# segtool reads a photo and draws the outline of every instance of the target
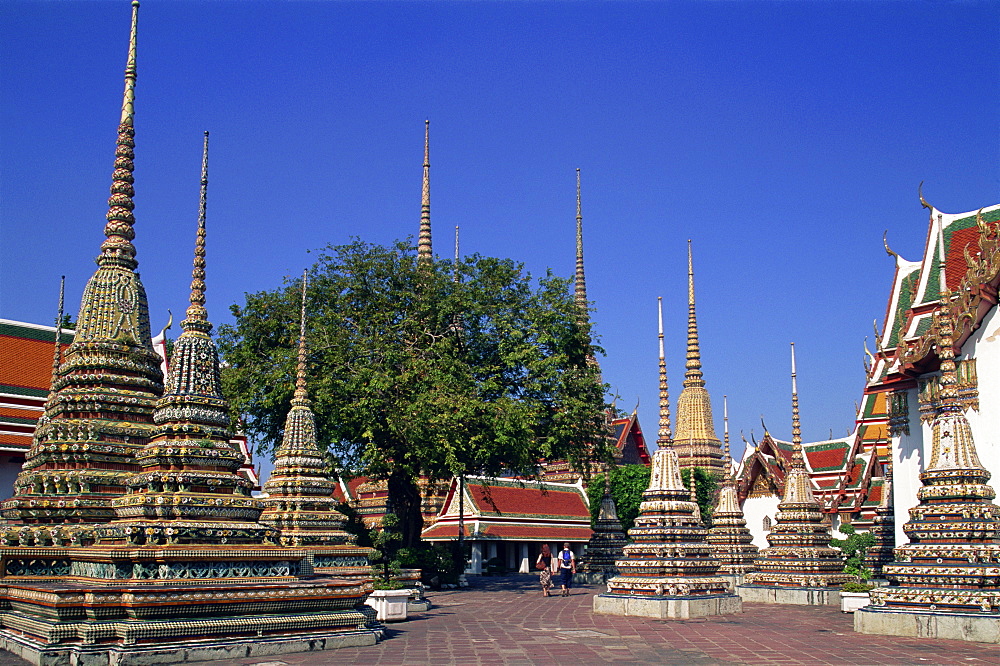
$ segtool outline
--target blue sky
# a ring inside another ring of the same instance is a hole
[[[928,220],[916,197],[922,179],[925,197],[944,212],[961,212],[1000,202],[1000,127],[998,123],[1000,4],[984,2],[527,2],[147,2],[140,8],[136,118],[136,246],[155,330],[186,307],[197,209],[202,131],[211,130],[208,224],[208,309],[215,324],[229,321],[228,306],[249,292],[273,288],[314,260],[307,251],[356,236],[380,244],[417,233],[424,118],[431,119],[432,211],[436,252],[451,257],[453,228],[462,225],[462,251],[521,259],[532,272],[573,273],[576,167],[582,168],[587,277],[597,331],[608,353],[601,367],[627,410],[640,401],[640,419],[651,442],[656,434],[656,296],[664,296],[668,373],[675,400],[683,377],[686,305],[686,239],[692,238],[705,375],[721,436],[722,394],[729,394],[731,431],[761,432],[761,414],[776,437],[790,437],[788,342],[796,341],[804,438],[812,441],[849,430],[863,386],[862,341],[883,316],[893,268],[880,243],[884,229],[894,250],[911,260],[920,257]],[[101,241],[121,97],[130,12],[129,2],[7,2],[0,4],[0,317],[42,323],[53,321],[60,274],[66,274],[69,309],[75,310]]]

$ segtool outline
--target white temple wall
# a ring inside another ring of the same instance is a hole
[[[924,445],[925,437],[930,441],[930,429],[919,420],[918,390],[914,388],[907,391],[907,401],[909,416],[909,435],[903,433],[892,438],[893,480],[893,497],[896,546],[908,543],[908,539],[903,532],[903,526],[909,519],[909,509],[917,504],[917,492],[921,485],[919,476],[924,466]]]
[[[773,495],[764,497],[751,497],[746,499],[743,505],[744,516],[747,522],[747,526],[753,537],[753,544],[762,549],[769,546],[766,539],[768,532],[764,527],[764,521],[765,517],[769,518],[770,525],[774,525],[777,511],[781,498]]]
[[[963,347],[959,359],[975,358],[978,378],[980,410],[967,410],[966,416],[970,424],[981,464],[993,475],[992,484],[995,490],[1000,480],[1000,408],[1000,336],[1000,308],[994,307],[984,320],[981,326],[970,338]]]
[[[957,358],[961,360],[976,358],[980,410],[968,409],[965,414],[971,428],[981,464],[994,475],[993,484],[995,489],[1000,478],[1000,408],[1000,345],[1000,308],[994,307],[984,320],[981,326],[965,344]],[[908,395],[910,434],[894,437],[892,441],[894,469],[893,478],[893,493],[896,539],[896,546],[909,542],[903,531],[903,526],[909,519],[909,509],[917,505],[917,491],[921,486],[919,475],[929,459],[932,436],[931,425],[920,423],[917,389],[910,389]]]

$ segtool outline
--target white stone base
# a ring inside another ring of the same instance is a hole
[[[408,616],[408,602],[410,595],[410,589],[399,589],[395,590],[373,590],[364,603],[376,611],[377,619],[382,622],[389,621],[406,621]]]
[[[841,611],[845,613],[853,613],[861,608],[870,604],[870,596],[868,592],[848,592],[840,591],[841,603]]]
[[[854,630],[860,633],[902,636],[924,638],[936,638],[988,643],[1000,643],[1000,615],[963,613],[929,612],[888,610],[869,606],[854,612]]]
[[[755,585],[741,585],[736,588],[736,592],[744,602],[798,605],[827,605],[840,606],[840,588],[783,587]]]
[[[715,595],[707,597],[648,597],[624,595],[601,594],[594,597],[593,607],[594,613],[624,616],[636,616],[663,619],[685,619],[715,615],[722,615],[742,612],[742,602],[738,595],[733,594]]]
[[[48,646],[0,631],[0,647],[37,666],[159,666],[163,664],[195,662],[262,657],[301,652],[314,652],[345,647],[373,646],[381,639],[382,629],[319,633],[308,636],[255,638],[228,640],[224,643],[199,641],[151,646],[103,645],[96,644]]]

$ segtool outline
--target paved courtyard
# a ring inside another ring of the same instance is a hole
[[[571,598],[542,598],[535,576],[473,579],[473,588],[428,593],[434,608],[403,623],[390,624],[387,638],[375,647],[342,649],[335,652],[225,661],[232,665],[288,666],[330,664],[547,664],[639,663],[644,664],[972,664],[1000,664],[1000,646],[965,642],[861,635],[852,631],[852,616],[831,607],[804,607],[746,604],[743,615],[684,621],[667,621],[594,615],[591,610],[596,587],[573,590]]]
[[[705,664],[945,664],[1000,665],[1000,646],[965,642],[861,635],[852,632],[852,617],[832,607],[806,607],[745,604],[743,615],[684,621],[663,621],[592,614],[592,596],[600,591],[595,587],[575,589],[569,598],[542,598],[534,576],[474,578],[472,588],[428,593],[434,608],[405,622],[390,624],[386,639],[376,646],[317,653],[306,653],[211,662],[236,666],[287,666],[339,664],[459,664],[466,666],[485,664]],[[0,651],[0,666],[24,663],[12,655]]]

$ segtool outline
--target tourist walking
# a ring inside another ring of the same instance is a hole
[[[558,570],[561,578],[560,582],[562,596],[569,596],[572,581],[572,577],[576,572],[575,556],[571,549],[569,543],[564,543],[563,549],[558,556]]]
[[[540,570],[539,579],[543,592],[543,596],[547,597],[550,596],[549,590],[552,588],[552,556],[550,548],[548,544],[543,544],[539,555],[536,561],[536,569]]]

